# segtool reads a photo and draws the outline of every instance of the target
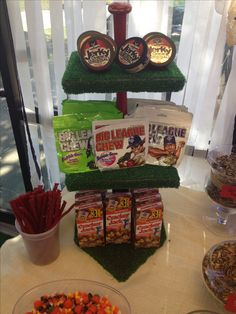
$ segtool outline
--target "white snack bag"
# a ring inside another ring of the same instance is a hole
[[[158,165],[165,166],[178,166],[182,160],[187,142],[192,121],[192,114],[188,112],[182,111],[176,111],[168,109],[163,109],[149,108],[145,107],[140,110],[136,111],[134,115],[135,118],[141,118],[141,117],[149,119],[149,145],[147,161],[148,164]]]
[[[130,98],[126,100],[129,107],[131,109],[129,113],[129,117],[132,117],[140,111],[141,112],[146,110],[155,109],[166,109],[178,111],[188,111],[187,107],[183,105],[177,105],[173,102],[169,101],[156,100],[150,99],[142,99]],[[124,117],[127,118],[127,116]]]
[[[95,160],[97,167],[101,170],[109,170],[132,167],[144,165],[146,163],[148,150],[148,121],[144,119],[131,119],[127,120],[122,119],[118,120],[105,120],[93,121],[93,131]]]

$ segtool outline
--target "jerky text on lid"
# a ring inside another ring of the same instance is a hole
[[[155,65],[153,66],[159,67],[166,66],[172,62],[175,56],[176,52],[176,48],[174,42],[167,36],[161,33],[157,32],[152,32],[144,36],[144,39],[147,43],[150,55],[150,64]]]
[[[146,43],[142,38],[136,37],[132,37],[128,39],[120,46],[120,47],[118,51],[118,61],[119,65],[127,71],[127,72],[134,73],[138,72],[144,69],[147,65],[149,61],[149,55],[148,48]]]
[[[112,45],[112,39],[110,38],[106,38],[106,35],[100,34],[98,34],[90,37],[83,42],[81,49],[81,53],[80,55],[82,63],[91,70],[96,71],[102,71],[106,70],[110,67],[114,60],[116,56],[115,49],[115,45],[116,44]]]
[[[99,32],[91,30],[92,31],[88,31],[84,32],[78,37],[77,42],[77,51],[80,53],[82,45],[86,39],[90,38],[92,36],[100,34]]]
[[[103,34],[102,34],[104,38],[105,38],[109,41],[113,48],[113,50],[116,55],[117,52],[117,45],[115,41],[110,36]]]

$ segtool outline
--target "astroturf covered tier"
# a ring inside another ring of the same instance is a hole
[[[71,55],[62,79],[62,86],[65,93],[70,94],[93,93],[99,93],[122,92],[128,91],[133,92],[157,92],[180,91],[184,86],[185,82],[185,78],[174,62],[164,69],[147,67],[145,70],[137,73],[127,73],[114,62],[111,68],[105,72],[93,72],[87,69],[81,62],[77,51],[73,51]]]
[[[163,188],[167,187],[172,188],[178,188],[180,184],[180,179],[176,168],[172,167],[168,167],[148,165],[138,167],[126,168],[119,170],[104,171],[102,172],[98,170],[89,172],[69,174],[66,175],[65,183],[68,191],[74,191],[92,189],[118,189],[149,188],[156,187]]]
[[[147,259],[155,253],[159,248],[151,247],[153,248],[136,248],[131,244],[110,244],[103,247],[93,247],[83,248],[83,250],[93,258],[117,280],[117,281],[122,282],[127,280],[141,265],[145,263]],[[160,243],[160,247],[163,245],[166,239],[166,233],[164,225],[164,221],[162,225]],[[76,228],[75,226],[74,242],[79,246]]]

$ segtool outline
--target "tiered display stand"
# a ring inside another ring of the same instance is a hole
[[[174,62],[164,69],[159,69],[147,68],[143,71],[136,73],[127,73],[116,64],[114,63],[111,69],[105,72],[92,72],[88,70],[82,65],[77,51],[71,53],[71,55],[66,69],[62,79],[62,86],[66,94],[99,93],[108,93],[117,92],[117,106],[125,115],[127,112],[127,97],[126,92],[157,92],[178,91],[182,89],[185,83],[185,78]],[[179,177],[176,168],[146,165],[145,166],[126,169],[109,171],[105,172],[95,171],[87,173],[70,174],[66,175],[66,185],[69,191],[73,191],[89,189],[115,189],[153,187],[179,187]],[[109,7],[109,11],[114,15],[114,37],[118,47],[126,40],[126,16],[131,10],[130,4],[126,3],[112,3]]]
[[[185,83],[185,78],[174,62],[164,69],[158,69],[148,68],[138,73],[127,73],[116,64],[114,63],[111,69],[105,72],[92,72],[88,70],[82,65],[77,51],[71,53],[71,55],[66,69],[62,79],[62,86],[66,94],[99,93],[117,93],[117,106],[125,115],[127,112],[127,91],[136,92],[157,92],[178,91],[182,89]],[[178,188],[180,183],[177,169],[173,167],[165,167],[159,166],[145,165],[143,166],[124,169],[100,172],[99,170],[85,173],[81,173],[67,174],[65,183],[68,191],[73,191],[93,189],[128,189],[149,187],[170,188]],[[127,250],[125,245],[120,245],[116,246],[109,246],[109,249],[103,247],[83,249],[88,253],[94,257],[105,268],[112,273],[115,278],[119,281],[125,281],[155,250],[155,248],[134,250],[130,245]],[[131,6],[127,3],[113,3],[109,6],[109,10],[114,16],[114,36],[117,46],[124,42],[126,38],[126,14],[131,11]],[[165,240],[165,232],[163,226],[161,245]]]

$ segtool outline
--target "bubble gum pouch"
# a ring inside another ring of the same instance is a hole
[[[93,130],[94,142],[95,158],[96,164],[100,170],[109,170],[139,166],[141,166],[145,164],[147,158],[148,142],[148,122],[144,119],[129,119],[125,120],[93,121]]]
[[[59,166],[60,170],[65,173],[74,173],[90,171],[96,169],[97,169],[94,159],[92,133],[92,121],[96,120],[119,119],[124,115],[119,111],[112,102],[101,101],[87,101],[65,100],[63,103],[63,116],[58,116],[53,118],[53,123]]]
[[[53,118],[53,124],[58,160],[60,171],[67,173],[71,173],[91,171],[91,170],[96,169],[94,162],[94,157],[92,149],[92,137],[91,122],[87,119],[80,120],[79,115],[69,114],[71,115],[57,116]]]
[[[99,113],[106,114],[110,115],[110,119],[116,119],[111,117],[111,113],[112,114],[118,118],[122,118],[123,117],[123,113],[118,110],[114,101],[108,101],[90,100],[86,101],[78,100],[67,99],[62,101],[62,111],[64,115],[67,114],[90,114]],[[105,116],[103,119],[107,119]]]
[[[154,107],[150,107],[146,106],[137,109],[134,115],[135,118],[147,118],[149,121],[149,138],[147,163],[149,164],[165,166],[178,166],[182,160],[187,142],[192,121],[192,114],[188,112],[162,108],[160,109],[155,109]]]

